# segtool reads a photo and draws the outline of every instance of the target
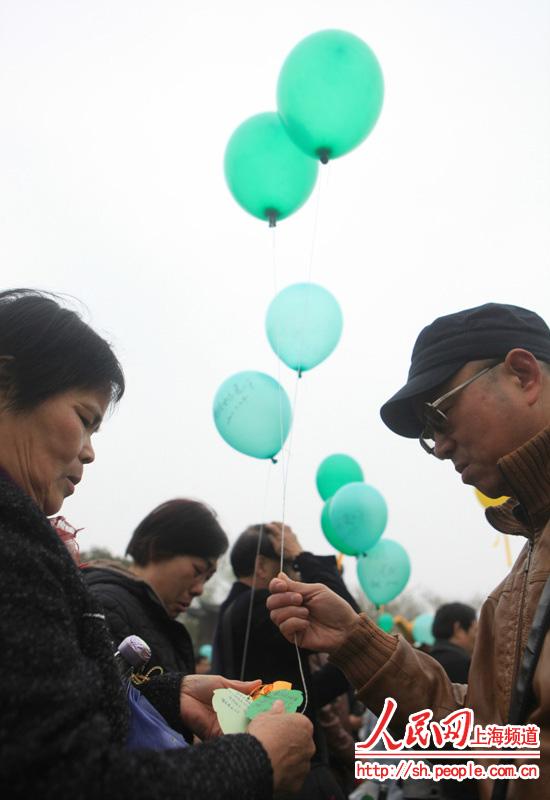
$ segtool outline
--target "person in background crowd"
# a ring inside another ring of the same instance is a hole
[[[250,526],[240,535],[232,547],[230,555],[231,565],[237,579],[221,606],[213,647],[213,671],[232,677],[259,675],[266,684],[280,679],[290,682],[293,688],[304,691],[296,647],[285,640],[271,620],[265,605],[270,581],[280,570],[280,556],[283,543],[282,523]],[[317,719],[318,710],[351,687],[341,671],[329,664],[324,665],[317,671],[311,674],[307,652],[300,650],[300,659],[307,688],[308,704],[305,712],[314,723],[314,734],[317,751],[300,795],[300,800],[318,800],[322,798],[339,798],[343,795],[328,766],[328,756],[325,738]],[[321,581],[335,590],[357,609],[356,604],[342,580],[334,556],[317,556],[305,551],[291,528],[284,526],[284,559],[285,569],[306,581]]]
[[[103,608],[115,646],[129,634],[136,634],[147,642],[152,652],[147,669],[159,668],[163,672],[195,673],[195,662],[192,641],[183,623],[177,618],[186,611],[194,598],[201,595],[207,582],[215,572],[218,559],[228,548],[228,540],[213,511],[203,503],[186,499],[174,499],[161,504],[154,509],[138,524],[125,551],[134,560],[128,569],[116,562],[100,561],[90,562],[84,570],[86,583]]]
[[[88,591],[72,556],[47,517],[57,514],[65,499],[74,493],[95,458],[92,440],[107,412],[124,394],[123,372],[109,345],[73,312],[47,294],[27,289],[0,292],[0,639],[3,648],[0,666],[0,785],[10,799],[81,800],[174,800],[222,797],[234,800],[268,800],[275,791],[295,790],[303,782],[313,750],[310,722],[304,716],[275,709],[252,720],[247,734],[221,736],[211,701],[215,688],[230,687],[250,693],[260,682],[227,681],[219,676],[165,674],[143,684],[141,690],[174,728],[181,727],[209,741],[194,748],[130,751],[126,745],[130,709],[115,662],[108,628],[95,598]]]
[[[509,496],[507,503],[486,509],[487,520],[500,532],[525,538],[526,543],[507,577],[490,595],[482,607],[467,687],[452,682],[436,659],[413,648],[402,639],[386,634],[323,586],[295,582],[282,575],[270,583],[273,594],[268,601],[272,618],[291,642],[295,636],[302,647],[327,650],[333,662],[344,670],[370,709],[379,714],[388,695],[395,698],[399,705],[393,720],[393,732],[401,734],[410,714],[430,708],[436,721],[463,707],[473,709],[477,726],[516,724],[532,724],[540,727],[540,779],[503,781],[495,786],[488,777],[477,784],[482,800],[490,797],[494,789],[502,797],[507,789],[509,800],[540,800],[550,779],[550,641],[545,624],[532,625],[539,605],[542,618],[547,614],[547,595],[542,591],[550,574],[550,330],[542,318],[530,310],[511,305],[490,303],[436,319],[420,333],[415,345],[407,383],[380,410],[385,424],[401,436],[418,439],[423,453],[451,462],[464,483],[476,487],[490,498]],[[533,677],[524,682],[517,682],[519,672]],[[530,635],[534,641],[525,647]]]
[[[477,632],[476,610],[470,606],[459,602],[443,604],[437,609],[432,626],[432,631],[435,641],[430,653],[444,668],[451,681],[466,684]]]

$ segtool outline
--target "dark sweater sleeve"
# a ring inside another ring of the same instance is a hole
[[[294,563],[300,572],[302,581],[308,583],[322,583],[348,602],[355,611],[359,614],[360,610],[357,603],[347,588],[338,571],[335,556],[318,556],[304,550],[296,559]]]
[[[114,648],[117,648],[124,638],[135,633],[133,626],[132,626],[123,606],[114,594],[109,591],[109,587],[101,586],[102,587],[90,586],[89,591],[94,595],[101,606],[105,615],[107,624],[110,632]]]
[[[335,556],[318,556],[305,551],[296,558],[295,565],[299,570],[303,581],[309,583],[321,583],[325,585],[348,602],[355,611],[359,612],[359,607],[347,588],[338,571]],[[351,687],[343,672],[333,664],[329,663],[311,674],[311,682],[316,700],[320,707],[330,702],[340,695],[348,692]]]
[[[234,800],[268,800],[272,792],[272,773],[269,758],[258,740],[248,735],[222,737],[194,748],[166,751],[127,751],[124,746],[127,718],[123,689],[113,664],[102,618],[91,610],[95,605],[83,586],[68,556],[57,541],[42,543],[49,530],[38,529],[35,536],[0,525],[0,639],[2,655],[0,662],[0,785],[9,786],[11,799],[38,797],[42,800],[102,800],[107,797],[123,800],[200,800],[220,796]]]

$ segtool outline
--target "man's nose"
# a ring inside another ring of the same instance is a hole
[[[450,458],[454,450],[455,444],[453,439],[447,433],[434,432],[434,454],[437,459],[444,460]]]

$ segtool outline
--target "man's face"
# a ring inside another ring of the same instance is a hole
[[[441,407],[448,418],[448,427],[445,433],[435,433],[435,454],[438,458],[451,460],[465,483],[476,487],[489,497],[497,497],[511,493],[497,465],[499,459],[521,446],[539,430],[533,428],[535,421],[528,402],[520,380],[504,362],[498,365],[450,398]],[[432,402],[476,373],[485,365],[477,361],[468,363],[430,397]]]

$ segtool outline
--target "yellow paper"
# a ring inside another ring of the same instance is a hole
[[[213,691],[212,706],[217,715],[220,726],[224,734],[241,733],[246,732],[247,726],[249,721],[246,717],[246,710],[252,701],[250,697],[236,690],[229,688],[222,688]]]
[[[277,690],[292,689],[292,684],[289,682],[281,680],[277,680],[271,684],[263,684],[257,689],[252,692],[250,696],[254,700],[261,696],[266,695],[272,692]]]

